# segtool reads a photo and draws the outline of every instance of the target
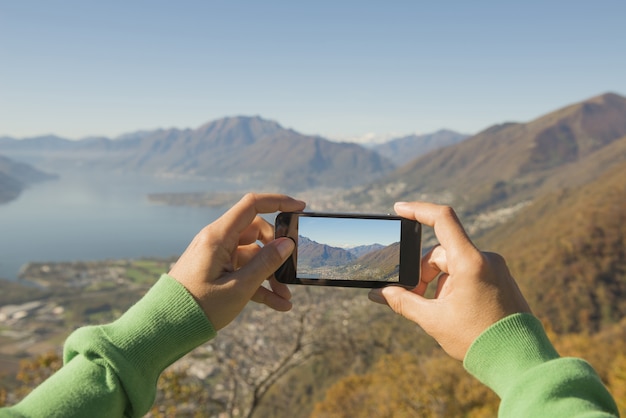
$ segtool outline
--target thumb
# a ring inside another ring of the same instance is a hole
[[[378,303],[387,304],[393,311],[414,322],[428,332],[429,318],[433,315],[432,310],[432,306],[433,301],[399,286],[387,286],[387,287],[371,290],[368,296],[371,300]]]

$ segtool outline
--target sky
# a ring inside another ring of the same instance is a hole
[[[299,225],[298,234],[306,237],[321,244],[342,248],[352,248],[357,246],[378,244],[387,245],[400,241],[401,227],[400,221],[396,220],[386,220],[346,218],[306,217],[299,217]]]
[[[94,136],[114,137],[130,132],[163,128],[193,128],[225,116],[258,115],[304,134],[315,134],[338,140],[377,140],[414,133],[429,133],[445,128],[472,135],[496,123],[511,121],[526,122],[555,109],[610,91],[626,96],[626,2],[622,0],[572,1],[389,1],[385,2],[343,1],[180,1],[0,0],[0,135],[20,138],[51,134],[73,139]]]

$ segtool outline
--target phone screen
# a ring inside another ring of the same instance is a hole
[[[392,282],[399,282],[401,224],[399,219],[370,219],[314,217],[300,217],[299,223],[296,272],[298,277],[307,279],[346,280],[370,280]]]
[[[305,212],[286,212],[278,214],[275,225],[275,237],[290,237],[296,244],[296,248],[292,255],[279,269],[275,274],[276,278],[283,283],[359,287],[379,287],[395,284],[410,288],[415,287],[420,278],[421,225],[416,221],[388,215],[340,214]]]

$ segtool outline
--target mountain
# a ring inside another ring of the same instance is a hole
[[[338,266],[345,265],[356,259],[348,250],[319,243],[302,236],[298,236],[298,264],[301,265],[316,268],[314,267],[329,266]]]
[[[553,329],[559,332],[591,332],[599,330],[603,325],[615,322],[626,317],[626,209],[626,160],[614,165],[602,175],[582,186],[568,188],[545,195],[522,210],[510,221],[493,229],[480,238],[478,243],[482,248],[499,252],[506,258],[512,273],[535,313],[550,322]]]
[[[27,164],[16,162],[4,156],[0,155],[0,203],[5,203],[19,196],[23,189],[29,185],[38,182],[55,178],[55,176],[42,172]]]
[[[399,269],[400,243],[398,242],[387,246],[383,246],[377,250],[369,252],[361,256],[353,264],[358,265],[361,271],[369,272],[373,272],[374,277],[378,280],[388,277],[395,274],[398,275]]]
[[[417,198],[440,201],[452,204],[464,213],[474,213],[530,200],[545,193],[564,187],[574,187],[595,178],[612,165],[626,158],[626,98],[611,92],[552,112],[528,123],[508,123],[494,126],[457,144],[433,151],[403,166],[384,178],[345,196],[344,199],[354,205],[366,201],[372,206],[389,207],[390,202]]]
[[[368,253],[382,249],[384,246],[380,244],[374,243],[376,244],[367,245],[363,245],[355,247],[349,248],[348,250],[351,254],[357,258],[358,258]]]
[[[183,176],[218,179],[234,183],[259,185],[293,191],[314,187],[349,187],[376,179],[394,169],[394,164],[374,151],[352,143],[336,143],[317,136],[303,135],[292,130],[281,127],[278,123],[257,117],[228,117],[205,124],[196,129],[164,129],[151,132],[139,132],[123,136],[113,140],[105,138],[91,138],[78,141],[70,141],[55,137],[44,137],[19,140],[0,139],[0,151],[10,156],[18,156],[25,161],[37,161],[52,167],[86,167],[96,169],[138,172],[161,176]]]
[[[433,150],[455,144],[460,142],[469,136],[448,130],[440,130],[434,133],[422,135],[410,135],[394,139],[384,143],[376,145],[373,149],[399,166],[400,166],[412,160]]]
[[[14,178],[4,173],[0,169],[0,204],[5,203],[18,197],[23,189],[23,185],[18,181]]]

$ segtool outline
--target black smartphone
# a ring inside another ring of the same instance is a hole
[[[275,276],[281,283],[371,288],[397,285],[412,289],[418,284],[420,276],[421,246],[421,226],[419,222],[392,215],[382,215],[306,212],[281,212],[275,218],[275,237],[290,237],[297,246],[288,260],[276,271]]]

